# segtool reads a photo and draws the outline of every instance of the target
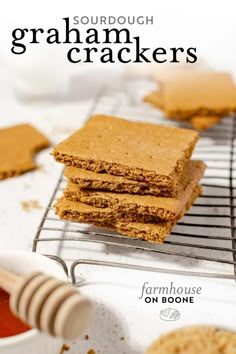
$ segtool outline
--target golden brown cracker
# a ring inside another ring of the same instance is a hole
[[[197,130],[201,131],[206,130],[220,122],[223,118],[224,117],[216,116],[195,116],[190,119],[190,124]]]
[[[146,354],[198,354],[202,353],[207,354],[236,354],[236,334],[232,332],[215,328],[208,326],[192,326],[188,327],[185,327],[168,333],[163,335],[155,342],[150,346],[146,352]]]
[[[197,115],[187,119],[186,117],[186,119],[195,129],[199,131],[206,130],[220,122],[223,118],[222,116],[218,115]],[[161,111],[165,112],[165,105],[163,91],[162,93],[161,89],[158,91],[154,91],[144,97],[143,101],[151,104],[157,108],[163,110]],[[169,81],[171,81],[170,79],[169,77]],[[181,77],[176,76],[179,78]]]
[[[79,130],[67,139],[55,147],[52,154],[56,160],[65,164],[95,171],[100,173],[104,172],[140,181],[153,182],[162,186],[167,186],[171,189],[175,189],[186,163],[190,158],[195,145],[198,139],[198,134],[191,130],[162,126],[146,123],[141,123],[131,122],[124,119],[101,115],[96,115],[91,118],[82,129]]]
[[[88,170],[71,166],[66,166],[64,173],[70,182],[77,184],[81,188],[85,188],[101,190],[105,190],[122,193],[138,194],[143,195],[152,195],[170,197],[176,197],[178,193],[178,189],[168,189],[168,187],[162,186],[158,186],[157,184],[149,182],[135,181],[122,176],[117,176],[106,173],[98,173]]]
[[[185,120],[197,115],[204,116],[214,115],[219,116],[224,116],[229,114],[236,109],[236,90],[231,75],[226,73],[212,72],[192,72],[188,75],[184,75],[181,80],[168,81],[163,87],[162,91],[165,105],[165,114],[169,117]]]
[[[118,213],[127,214],[131,213],[141,215],[152,216],[164,220],[174,220],[182,213],[189,197],[198,184],[203,175],[206,165],[201,161],[189,161],[185,169],[181,180],[178,198],[169,198],[146,195],[137,195],[133,194],[108,192],[89,189],[82,189],[77,185],[71,182],[69,182],[64,192],[65,197],[73,201],[77,201],[91,205],[100,208],[110,208]]]
[[[141,223],[156,223],[160,221],[158,216],[152,215],[144,215],[131,212],[129,213],[119,212],[112,208],[108,207],[104,208],[100,208],[87,204],[69,199],[65,197],[61,197],[55,205],[56,210],[56,214],[61,218],[77,221],[83,223],[91,223],[93,224],[97,222],[101,224],[106,223],[113,225],[115,221],[128,222],[132,222],[137,221]]]
[[[179,219],[181,219],[186,212],[191,206],[194,202],[197,197],[201,194],[201,187],[199,184],[195,189],[189,199],[182,214],[175,220],[163,221],[154,224],[148,223],[141,223],[137,222],[131,223],[127,223],[118,221],[115,225],[116,230],[122,234],[126,235],[130,237],[138,238],[152,242],[163,243],[166,238],[171,232],[174,226],[175,226]]]
[[[143,101],[151,104],[157,108],[164,111],[165,107],[164,106],[164,102],[163,95],[161,90],[157,90],[155,91],[154,91],[145,96],[144,95]]]
[[[49,146],[49,142],[47,138],[36,129],[32,126],[27,124],[20,125],[14,126],[8,128],[0,129],[0,180],[19,175],[27,171],[34,170],[36,166],[33,160],[33,157],[35,153]]]
[[[177,222],[190,207],[201,192],[201,187],[197,186],[189,198],[182,213],[176,220],[160,221],[153,223],[140,222],[139,217],[136,216],[135,223],[132,218],[132,214],[119,214],[115,211],[109,208],[98,208],[81,203],[68,200],[64,197],[60,198],[55,205],[56,213],[60,218],[76,222],[85,223],[89,222],[97,226],[115,229],[122,234],[132,237],[160,243],[162,243]]]

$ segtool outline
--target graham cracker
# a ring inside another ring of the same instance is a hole
[[[168,186],[169,189],[176,189],[180,177],[186,163],[190,159],[194,147],[198,138],[198,134],[191,130],[169,127],[160,126],[152,124],[131,122],[124,119],[101,115],[95,115],[83,127],[67,139],[55,147],[52,153],[56,161],[69,165],[94,171],[99,173],[104,172],[115,175],[126,177],[133,180],[151,182],[155,183],[164,187]]]
[[[225,116],[236,110],[236,89],[230,74],[225,73],[213,72],[208,72],[192,72],[188,75],[184,75],[181,80],[168,81],[163,87],[163,97],[165,104],[165,112],[168,117],[184,120],[188,119],[194,116]]]
[[[42,134],[36,129],[32,126],[27,124],[20,125],[14,126],[8,128],[0,129],[0,180],[19,175],[27,171],[33,170],[37,167],[33,160],[33,157],[35,153],[49,146],[49,140]]]
[[[55,205],[56,213],[60,218],[76,222],[86,223],[88,222],[100,227],[104,227],[116,230],[122,234],[132,237],[159,243],[163,243],[165,238],[169,234],[176,223],[190,207],[201,192],[201,187],[199,184],[194,190],[187,202],[182,214],[175,220],[161,221],[154,223],[147,223],[139,222],[136,214],[136,222],[130,221],[128,220],[133,216],[126,214],[121,215],[113,210],[105,208],[98,208],[81,203],[67,200],[65,197],[60,198]]]
[[[193,127],[197,130],[201,131],[206,130],[212,127],[218,123],[224,118],[220,116],[212,115],[214,116],[195,116],[190,119],[190,122]]]
[[[188,121],[196,130],[201,131],[206,130],[215,125],[221,120],[223,119],[223,116],[211,115],[204,115],[206,116],[196,115],[198,116],[194,116],[189,119],[187,119]],[[161,90],[157,91],[154,91],[147,95],[143,98],[144,102],[150,103],[151,104],[157,108],[160,109],[165,112],[165,107],[163,94]]]
[[[110,225],[114,225],[114,220],[119,221],[127,222],[131,222],[138,221],[142,223],[156,223],[160,221],[158,217],[153,215],[144,215],[135,213],[131,213],[118,212],[110,207],[102,208],[95,207],[81,202],[77,202],[72,200],[65,197],[61,197],[55,205],[56,213],[60,218],[69,220],[76,221],[83,223],[89,223],[96,224],[98,223],[104,225],[104,223]]]
[[[154,91],[153,91],[147,95],[145,97],[144,95],[143,101],[151,104],[157,108],[164,111],[165,109],[163,94],[161,90],[162,89]]]
[[[208,326],[191,326],[175,330],[163,335],[148,348],[145,354],[198,354],[202,353],[207,354],[236,354],[236,334],[232,332]]]
[[[67,166],[65,169],[64,174],[70,182],[77,184],[81,188],[86,188],[100,190],[106,190],[115,192],[124,193],[146,195],[152,195],[170,197],[176,197],[178,193],[178,189],[171,189],[167,187],[159,186],[157,184],[149,182],[134,181],[125,177],[112,175],[107,173],[98,173],[91,171],[71,166]]]
[[[186,165],[180,184],[179,193],[177,198],[169,198],[146,195],[132,195],[125,193],[118,193],[94,190],[90,189],[82,189],[76,184],[69,182],[64,192],[64,196],[69,200],[82,202],[100,208],[110,208],[118,213],[152,216],[160,219],[161,220],[174,220],[182,213],[189,198],[189,197],[198,184],[204,173],[206,166],[202,161],[189,161]]]

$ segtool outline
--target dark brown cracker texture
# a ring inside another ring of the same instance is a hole
[[[77,222],[86,223],[88,222],[101,227],[115,229],[122,234],[132,237],[146,240],[154,242],[163,243],[165,239],[171,231],[174,226],[178,221],[190,207],[201,192],[201,187],[197,186],[189,198],[181,215],[175,220],[156,222],[158,223],[146,223],[129,221],[129,215],[124,215],[124,220],[114,211],[111,209],[107,210],[107,208],[98,208],[77,202],[70,201],[65,198],[60,198],[55,205],[56,213],[60,218]]]
[[[164,220],[175,220],[182,212],[190,196],[202,177],[206,166],[202,161],[189,161],[184,171],[183,177],[180,184],[179,197],[177,198],[171,198],[143,195],[137,195],[133,194],[108,192],[89,189],[82,189],[77,185],[71,182],[69,182],[64,192],[65,197],[70,200],[85,203],[100,208],[110,208],[114,210],[118,213],[127,214],[134,213],[132,214],[151,216]]]
[[[64,174],[70,182],[77,184],[81,188],[85,188],[110,191],[122,193],[138,194],[143,195],[152,195],[170,197],[175,197],[178,193],[178,189],[168,189],[168,187],[160,187],[155,183],[138,181],[132,180],[122,176],[117,176],[106,173],[98,173],[91,171],[71,166],[66,166]]]

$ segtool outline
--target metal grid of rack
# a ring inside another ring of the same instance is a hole
[[[232,116],[225,119],[219,124],[206,132],[201,133],[201,138],[194,154],[194,158],[204,160],[208,166],[206,174],[202,182],[203,192],[192,207],[174,229],[162,246],[124,236],[106,230],[98,229],[85,225],[61,220],[54,215],[53,205],[65,186],[66,181],[62,173],[57,182],[50,201],[39,226],[33,242],[33,251],[38,251],[39,245],[57,242],[63,247],[63,242],[75,242],[88,245],[95,244],[118,247],[123,252],[134,252],[138,251],[155,254],[157,265],[152,267],[148,262],[142,265],[123,262],[107,261],[95,259],[74,259],[70,267],[70,274],[74,283],[76,281],[75,270],[78,265],[84,264],[117,267],[127,267],[142,270],[161,271],[200,276],[232,279],[236,279],[236,198],[236,117]],[[116,86],[103,89],[92,102],[87,117],[95,113],[111,114],[137,121],[147,121],[158,124],[179,126],[180,123],[166,119],[156,110],[142,103],[140,99],[151,83],[145,81],[139,82],[121,82]],[[173,266],[172,268],[158,267],[158,259],[163,256],[169,258],[174,257],[177,262],[182,259],[188,259],[194,265],[200,262],[203,270],[192,271],[188,269],[181,270]],[[50,256],[61,262],[64,268],[68,272],[67,264],[56,254]],[[208,264],[217,264],[216,271],[208,271]]]

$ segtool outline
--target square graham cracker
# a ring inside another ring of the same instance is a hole
[[[223,118],[223,116],[218,115],[195,115],[197,116],[193,116],[190,118],[186,119],[196,130],[201,131],[206,130],[210,128],[220,122]],[[143,100],[144,102],[152,104],[155,107],[165,112],[165,107],[163,94],[160,89],[159,91],[154,91],[144,97]],[[178,120],[183,120],[175,117],[174,118]]]
[[[124,235],[131,237],[159,243],[163,243],[165,239],[178,221],[191,206],[194,202],[201,192],[201,187],[199,184],[189,197],[182,214],[175,220],[161,221],[154,223],[144,223],[139,221],[136,216],[135,222],[129,220],[130,216],[120,215],[115,211],[113,211],[109,208],[98,208],[81,203],[68,200],[64,197],[60,198],[55,205],[56,213],[61,219],[69,220],[75,222],[86,223],[90,223],[97,226],[115,230]]]
[[[175,220],[178,216],[182,214],[189,197],[198,184],[204,173],[206,166],[202,161],[189,161],[187,164],[182,177],[179,190],[179,194],[177,198],[171,198],[143,195],[132,195],[125,193],[118,193],[94,190],[90,189],[82,189],[77,185],[69,181],[64,193],[65,197],[70,200],[85,203],[100,208],[110,208],[114,210],[118,213],[127,214],[131,213],[139,215],[153,216],[162,220]]]
[[[198,135],[195,131],[177,128],[160,126],[152,124],[131,122],[123,119],[110,116],[96,115],[89,119],[82,129],[77,131],[67,139],[56,146],[52,153],[56,161],[69,165],[94,171],[99,173],[104,172],[119,176],[123,176],[133,180],[151,182],[170,189],[176,189],[180,177],[186,163],[190,158],[195,145],[198,139]]]
[[[162,90],[165,109],[165,113],[169,117],[186,120],[194,116],[226,116],[236,110],[236,88],[230,74],[225,73],[215,72],[194,72],[184,75],[181,80],[177,80],[169,81],[163,86]]]
[[[145,195],[152,195],[170,197],[176,197],[178,194],[178,190],[170,189],[167,187],[159,186],[155,183],[138,181],[132,180],[122,176],[117,176],[106,173],[98,173],[80,168],[75,167],[71,166],[66,166],[64,173],[65,177],[67,177],[69,181],[75,184],[79,187],[84,189],[88,189],[104,190],[111,191],[119,193],[125,193]]]

